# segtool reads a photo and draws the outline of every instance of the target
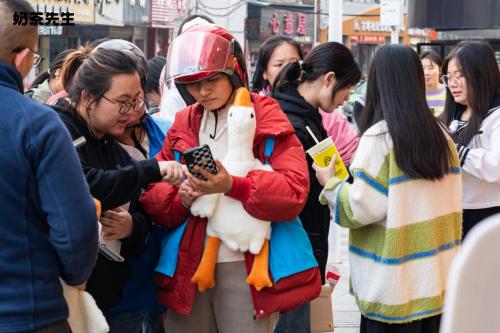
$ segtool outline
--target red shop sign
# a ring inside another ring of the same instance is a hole
[[[306,14],[302,13],[298,13],[296,17],[290,12],[283,14],[281,20],[278,13],[274,13],[268,24],[271,28],[273,34],[280,34],[280,26],[282,26],[282,33],[286,35],[293,35],[295,34],[303,36],[306,34],[307,27],[308,27]],[[294,26],[296,22],[296,27]]]
[[[384,43],[385,41],[385,36],[380,36],[362,35],[353,35],[355,36],[350,36],[350,38],[351,42],[358,43],[368,43],[375,44]]]

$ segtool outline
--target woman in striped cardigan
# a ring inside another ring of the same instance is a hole
[[[411,48],[396,45],[382,47],[376,54],[370,67],[366,105],[361,121],[361,138],[358,149],[350,168],[354,176],[354,183],[350,185],[332,176],[332,168],[316,168],[318,179],[325,187],[320,197],[321,202],[330,206],[334,221],[344,227],[350,228],[350,242],[351,292],[355,297],[362,314],[361,332],[380,333],[410,332],[414,333],[437,333],[446,287],[448,269],[460,243],[462,228],[461,201],[461,176],[456,148],[446,132],[429,111],[425,97],[424,74],[417,54]]]

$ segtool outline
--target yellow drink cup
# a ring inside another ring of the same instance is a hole
[[[331,163],[332,157],[336,155],[336,159],[334,167],[336,177],[340,178],[342,180],[346,180],[349,175],[346,167],[340,156],[334,143],[332,138],[328,137],[314,146],[307,150],[307,152],[318,166],[322,167],[326,167]]]

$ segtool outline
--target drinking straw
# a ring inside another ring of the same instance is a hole
[[[306,128],[309,133],[316,143],[317,145],[319,142],[319,141],[313,133],[311,129],[310,130],[309,126],[306,126]]]

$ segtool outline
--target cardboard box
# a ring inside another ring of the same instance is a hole
[[[334,332],[333,312],[333,308],[331,296],[332,294],[332,289],[328,283],[322,286],[321,292],[318,298],[314,299],[311,303],[311,332]]]

